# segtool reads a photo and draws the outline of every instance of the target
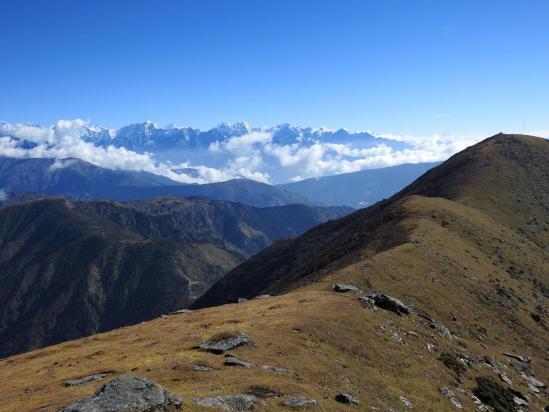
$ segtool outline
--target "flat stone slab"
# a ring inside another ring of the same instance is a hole
[[[237,358],[232,357],[228,357],[224,362],[224,365],[229,366],[238,366],[246,368],[251,368],[252,364],[251,362],[244,361]]]
[[[198,346],[199,349],[217,354],[222,354],[227,351],[231,350],[243,345],[253,344],[253,342],[249,336],[245,332],[241,332],[236,334],[229,334],[225,335],[223,334],[217,337],[214,337]]]
[[[170,393],[163,387],[145,378],[128,375],[123,375],[107,383],[98,389],[93,396],[87,397],[72,403],[61,410],[61,412],[124,412],[128,411],[135,412],[171,412],[182,408],[183,402],[180,397]]]
[[[92,382],[101,380],[108,376],[112,375],[113,372],[102,372],[104,373],[95,374],[83,377],[78,379],[72,380],[70,380],[64,383],[64,386],[67,387],[81,386],[89,383]]]
[[[385,294],[378,291],[374,291],[374,292],[366,296],[373,300],[376,306],[382,309],[388,310],[398,314],[399,315],[408,315],[412,312],[412,308],[404,303],[398,299]]]

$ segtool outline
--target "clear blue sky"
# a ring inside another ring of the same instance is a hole
[[[154,1],[6,0],[0,1],[0,120],[49,124],[60,118],[84,118],[111,127],[150,119],[161,124],[174,123],[206,128],[222,121],[246,120],[255,125],[272,125],[284,122],[305,126],[343,127],[384,132],[422,134],[438,132],[457,133],[520,130],[525,119],[528,129],[549,129],[549,0],[434,0],[322,1],[290,0],[257,1],[165,0]]]

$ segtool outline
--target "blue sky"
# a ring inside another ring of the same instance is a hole
[[[0,4],[0,120],[52,124],[58,119],[82,118],[111,127],[150,119],[162,125],[170,123],[206,128],[223,121],[245,120],[259,126],[286,122],[303,126],[362,129],[395,134],[470,133],[490,133],[500,131],[520,131],[525,120],[527,130],[549,130],[549,0],[508,1],[468,0],[256,1],[169,0],[151,1],[51,1],[3,0]]]

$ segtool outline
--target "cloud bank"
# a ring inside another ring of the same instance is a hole
[[[52,164],[52,168],[66,167],[70,161],[61,159],[78,158],[104,168],[148,172],[164,176],[183,183],[203,183],[223,181],[234,178],[246,178],[271,183],[301,180],[305,178],[344,173],[408,163],[443,161],[455,153],[487,137],[479,134],[465,135],[441,135],[421,136],[384,134],[368,135],[368,144],[353,140],[338,140],[334,137],[327,139],[320,134],[312,139],[303,139],[299,133],[292,139],[277,139],[274,129],[255,129],[245,134],[220,138],[209,145],[199,157],[189,154],[184,162],[157,161],[154,153],[134,151],[112,145],[99,146],[82,138],[93,129],[85,119],[59,120],[55,125],[47,127],[25,124],[0,123],[0,155],[17,158],[51,158],[59,160]],[[195,158],[201,158],[202,162],[193,162]]]

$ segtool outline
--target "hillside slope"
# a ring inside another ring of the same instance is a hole
[[[156,199],[134,203],[102,202],[78,202],[60,198],[46,198],[0,208],[0,341],[0,357],[146,320],[189,304],[217,279],[246,258],[282,237],[296,236],[312,226],[348,212],[346,208],[326,208],[297,205],[262,209],[234,203],[213,201],[203,198],[181,199]]]
[[[377,169],[366,170],[355,172],[307,179],[293,183],[284,184],[280,187],[303,195],[312,200],[327,205],[345,205],[355,208],[364,208],[391,196],[402,189],[431,168],[435,167],[439,163],[420,163],[416,164],[407,164]]]
[[[197,405],[194,399],[248,393],[261,396],[254,409],[260,411],[291,410],[283,403],[300,396],[317,401],[317,411],[379,410],[384,411],[430,411],[481,410],[480,402],[491,405],[497,412],[527,410],[542,410],[548,404],[547,383],[549,379],[547,316],[549,269],[547,197],[549,142],[534,137],[498,135],[466,150],[425,175],[391,199],[313,229],[296,239],[278,242],[233,271],[196,304],[217,303],[267,292],[285,294],[218,306],[172,316],[0,360],[0,380],[7,383],[1,391],[0,409],[53,411],[90,394],[113,377],[127,373],[150,378],[184,399],[187,410],[213,410]],[[256,344],[231,349],[231,356],[250,362],[250,367],[228,366],[226,357],[198,350],[196,346],[215,336],[223,335],[245,331]],[[361,297],[375,290],[401,300],[407,312],[394,313],[386,302]],[[113,374],[99,382],[63,387],[67,381],[107,370]],[[342,405],[335,397],[346,392],[361,402],[358,406]],[[331,286],[337,282],[356,286],[358,292],[336,293]]]

